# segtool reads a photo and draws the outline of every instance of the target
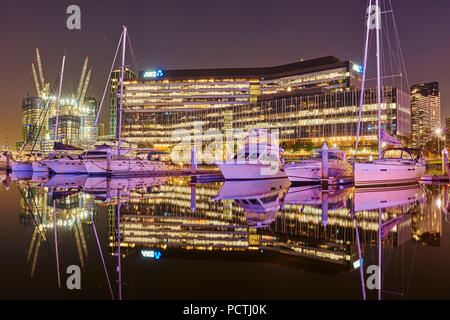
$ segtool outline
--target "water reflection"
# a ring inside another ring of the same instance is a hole
[[[26,257],[31,266],[30,273],[34,277],[37,259],[42,244],[49,252],[48,256],[57,271],[58,286],[61,280],[58,254],[66,248],[59,241],[61,232],[72,232],[76,245],[76,252],[81,268],[85,270],[88,257],[87,242],[91,241],[99,251],[111,298],[122,298],[122,270],[128,266],[121,261],[134,253],[143,258],[185,259],[247,261],[274,263],[309,272],[332,275],[357,271],[363,299],[372,298],[374,292],[365,287],[368,276],[362,271],[370,265],[381,265],[379,298],[406,297],[408,277],[404,272],[405,266],[413,267],[414,256],[406,263],[403,247],[408,243],[425,246],[441,246],[443,216],[448,221],[449,196],[448,187],[435,185],[430,186],[416,185],[372,189],[351,187],[326,190],[312,186],[291,186],[288,179],[276,179],[264,181],[233,181],[196,184],[188,177],[154,177],[116,178],[56,175],[52,177],[31,176],[10,176],[21,193],[19,220],[21,224],[34,230]],[[104,255],[116,257],[117,280],[108,273]],[[398,248],[402,248],[402,272],[392,267]],[[99,225],[108,225],[108,238],[100,238],[95,227]],[[108,221],[98,221],[98,209],[108,207]],[[87,241],[85,229],[93,230],[95,238]],[[403,283],[399,288],[395,285],[400,277]],[[101,247],[107,243],[108,252],[103,252]],[[6,176],[2,183],[9,183]]]

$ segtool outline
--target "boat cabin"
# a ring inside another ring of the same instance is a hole
[[[388,148],[384,150],[382,155],[382,159],[391,159],[408,160],[416,162],[420,162],[423,158],[424,160],[423,151],[420,149],[406,148],[398,147],[396,148]]]

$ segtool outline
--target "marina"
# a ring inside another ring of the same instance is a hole
[[[6,4],[3,69],[0,127],[0,275],[0,300],[44,300],[92,300],[109,302],[107,308],[97,308],[105,318],[108,309],[117,317],[118,306],[152,317],[162,314],[164,319],[284,319],[312,305],[322,315],[345,310],[347,301],[378,301],[377,309],[386,318],[385,301],[450,300],[450,126],[448,58],[450,47],[444,44],[450,26],[448,1],[364,0],[350,3],[327,0],[307,1],[212,1],[128,2],[110,0],[106,6],[83,1],[77,4],[13,2]],[[370,313],[364,303],[360,317]],[[122,300],[137,300],[130,307]],[[405,317],[404,308],[394,308]]]

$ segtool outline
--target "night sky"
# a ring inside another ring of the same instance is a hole
[[[11,146],[21,138],[21,100],[29,92],[31,96],[36,94],[31,69],[31,61],[35,59],[35,47],[39,46],[46,80],[53,83],[59,70],[63,53],[67,55],[63,92],[68,94],[76,90],[84,57],[89,54],[89,64],[93,66],[90,86],[87,94],[100,100],[123,24],[128,26],[132,43],[139,69],[159,67],[167,69],[223,67],[252,67],[276,65],[329,55],[334,55],[343,60],[350,59],[361,63],[363,56],[365,0],[264,1],[242,0],[217,1],[213,0],[145,1],[5,1],[1,5],[0,14],[1,68],[0,87],[2,116],[0,120],[0,144],[6,144],[5,134],[8,127],[9,142]],[[442,116],[450,116],[448,101],[450,97],[450,0],[421,1],[417,0],[391,0],[398,26],[410,85],[421,82],[440,81]],[[67,30],[66,25],[66,7],[75,3],[81,7],[81,30]],[[103,122],[107,122],[108,102],[102,113]]]

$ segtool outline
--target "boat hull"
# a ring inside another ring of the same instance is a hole
[[[321,161],[305,161],[291,164],[287,164],[283,169],[286,174],[291,182],[314,183],[318,183],[322,178],[322,165]],[[344,178],[351,178],[353,174],[353,170],[352,166],[348,163],[339,162],[333,161],[329,161],[328,178],[335,178],[339,177]]]
[[[220,169],[225,180],[250,180],[273,179],[286,178],[287,174],[279,169],[273,174],[267,174],[271,173],[270,166],[266,165],[256,164],[249,164],[227,163],[220,164],[216,164]]]
[[[22,162],[12,161],[11,164],[11,168],[13,172],[15,171],[19,171],[32,172],[33,170],[32,163],[30,162]]]
[[[111,160],[108,167],[108,160],[85,160],[84,164],[88,173],[88,174],[97,175],[109,174],[114,175],[139,175],[152,174],[152,173],[168,171],[168,167],[164,162],[148,160],[136,159],[126,159],[122,160]]]
[[[396,184],[405,184],[418,182],[425,172],[425,165],[415,164],[390,163],[388,162],[370,162],[366,163],[355,163],[354,168],[354,180],[355,186],[391,185]]]
[[[51,160],[46,160],[42,162],[53,171],[56,173],[61,174],[86,174],[87,172],[85,165],[83,160],[79,159],[69,160],[71,159],[55,159]]]
[[[32,166],[32,168],[33,172],[48,173],[48,166],[47,166],[42,162],[44,161],[33,161]]]

